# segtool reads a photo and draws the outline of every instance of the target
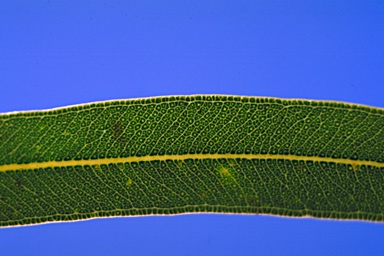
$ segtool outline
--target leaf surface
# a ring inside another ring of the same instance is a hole
[[[102,102],[42,111],[36,111],[4,114],[0,115],[0,226],[24,225],[55,221],[67,221],[97,217],[192,213],[196,212],[273,214],[287,216],[309,216],[325,218],[384,221],[384,113],[382,109],[338,102],[212,95],[151,98]]]

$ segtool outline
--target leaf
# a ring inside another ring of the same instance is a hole
[[[7,226],[33,224],[55,221],[67,221],[98,217],[188,213],[197,212],[236,213],[256,213],[298,217],[309,216],[324,218],[384,221],[384,110],[376,108],[336,102],[229,96],[196,96],[154,97],[153,98],[102,102],[48,110],[4,114],[0,115],[0,226]]]

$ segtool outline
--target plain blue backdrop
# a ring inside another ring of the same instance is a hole
[[[345,101],[384,108],[384,1],[151,1],[15,1],[2,0],[0,6],[0,112],[43,109],[95,101],[165,95],[208,94],[228,94]],[[190,215],[99,219],[86,221],[0,229],[0,255],[384,255],[384,225],[379,223],[292,218],[253,215],[194,214]]]

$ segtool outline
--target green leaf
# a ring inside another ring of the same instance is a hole
[[[53,221],[67,221],[99,217],[189,213],[193,212],[248,213],[271,214],[296,217],[307,216],[326,218],[384,221],[384,109],[336,102],[229,96],[201,96],[197,95],[111,101],[80,105],[44,111],[36,111],[4,114],[0,115],[0,226],[35,224]]]

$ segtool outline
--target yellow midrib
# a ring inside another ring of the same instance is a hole
[[[329,162],[340,164],[352,165],[356,170],[359,165],[365,165],[380,168],[384,168],[384,163],[380,163],[378,162],[361,160],[339,159],[321,157],[311,156],[281,155],[271,154],[187,154],[183,155],[173,155],[151,156],[140,156],[142,157],[135,156],[120,158],[96,159],[79,160],[59,161],[37,162],[25,164],[9,164],[0,166],[0,172],[4,172],[8,170],[18,170],[60,167],[77,166],[94,165],[111,164],[124,163],[146,161],[157,161],[155,160],[163,161],[167,160],[206,159],[234,159],[238,158],[251,160],[254,159],[267,159],[299,161]]]

